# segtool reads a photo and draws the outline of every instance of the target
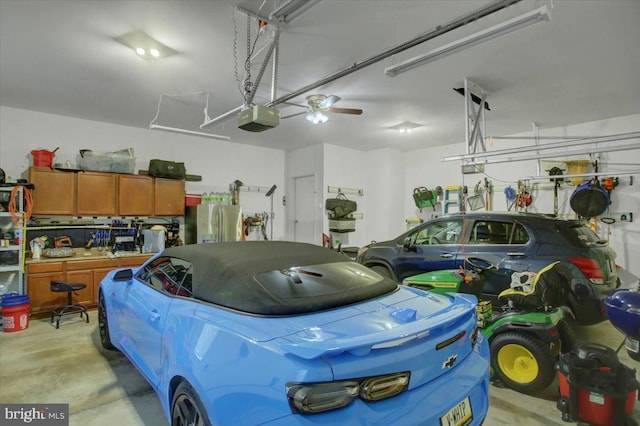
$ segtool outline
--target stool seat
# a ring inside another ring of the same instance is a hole
[[[73,284],[62,281],[50,281],[50,290],[53,292],[67,292],[67,305],[55,308],[52,312],[51,319],[51,323],[56,322],[56,329],[58,329],[60,321],[64,316],[80,314],[80,317],[86,316],[86,322],[89,323],[89,318],[86,307],[78,304],[74,304],[72,300],[72,294],[87,287],[87,285],[83,283],[73,283]]]

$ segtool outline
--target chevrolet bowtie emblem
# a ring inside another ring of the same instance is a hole
[[[443,363],[442,368],[443,369],[448,368],[452,368],[454,364],[457,359],[457,355],[452,355]]]

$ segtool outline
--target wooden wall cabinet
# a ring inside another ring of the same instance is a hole
[[[184,180],[170,179],[155,178],[154,187],[154,214],[157,216],[183,216],[185,209],[185,184]]]
[[[37,168],[33,167],[29,169],[29,182],[34,184],[35,188],[32,193],[33,197],[33,214],[60,215],[76,215],[76,174],[72,172],[64,172],[53,170],[49,168]]]
[[[119,215],[124,216],[150,216],[154,215],[154,178],[149,176],[137,175],[124,175],[119,175],[119,194],[118,192]]]
[[[78,215],[103,216],[110,216],[118,214],[117,196],[118,192],[118,175],[111,173],[89,172],[81,172],[77,174],[77,208],[76,210]]]
[[[63,172],[46,168],[30,167],[28,180],[36,186],[33,192],[33,214],[93,216],[183,216],[185,211],[185,180],[156,178],[150,176],[121,174],[101,172]]]

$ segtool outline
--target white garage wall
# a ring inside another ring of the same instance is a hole
[[[404,203],[406,198],[405,187],[405,179],[404,152],[392,149],[382,149],[367,152],[368,160],[365,167],[368,178],[367,206],[366,221],[367,230],[366,241],[358,245],[363,245],[372,241],[382,241],[400,234],[406,229],[404,221]]]
[[[347,198],[356,202],[358,207],[357,212],[363,213],[365,219],[368,214],[368,203],[370,196],[370,189],[367,185],[368,179],[367,172],[369,163],[367,154],[362,151],[327,144],[323,145],[324,153],[324,184],[322,190],[323,197],[322,202],[323,208],[326,198],[335,198],[338,194],[328,192],[328,187],[363,189],[363,196],[346,194]],[[334,234],[334,238],[340,239],[344,246],[363,245],[369,232],[367,227],[368,221],[364,219],[357,219],[356,224],[356,231],[352,233]],[[323,223],[323,233],[330,235],[328,217],[325,213],[322,217]]]
[[[434,212],[426,208],[420,214],[410,195],[416,186],[426,186],[430,189],[440,186],[465,184],[471,192],[476,183],[485,177],[481,174],[461,175],[459,162],[440,162],[441,158],[465,153],[465,143],[416,151],[405,154],[405,217],[418,216],[427,219]],[[629,176],[619,176],[620,182],[612,194],[610,212],[633,212],[634,218],[633,222],[619,222],[609,227],[602,223],[598,222],[598,233],[602,238],[607,239],[618,254],[617,263],[624,267],[636,275],[640,275],[640,265],[637,261],[640,256],[640,173],[633,175],[633,186]],[[538,175],[538,162],[534,160],[486,165],[485,172],[494,185],[494,193],[492,197],[494,211],[506,211],[505,186],[517,187],[517,179]],[[540,136],[601,136],[640,131],[640,115],[634,115],[540,131]],[[640,149],[600,154],[599,158],[601,177],[616,176],[614,171],[640,170]],[[533,212],[553,213],[553,185],[547,179],[534,183],[529,189],[534,201],[528,210]],[[567,183],[559,191],[559,213],[568,217],[576,216],[570,208],[570,199],[575,187]],[[533,141],[496,139],[493,146],[488,150],[495,150],[534,145]],[[612,142],[612,146],[634,143],[640,148],[640,139]],[[573,156],[557,159],[588,159],[588,155],[577,157]],[[542,176],[548,174],[543,165],[541,169]],[[532,136],[530,132],[516,136]],[[442,212],[438,204],[437,214]]]
[[[364,197],[352,196],[365,218],[356,222],[356,233],[342,235],[344,244],[360,246],[374,240],[378,241],[395,237],[406,228],[406,219],[418,216],[425,219],[442,212],[439,204],[435,212],[428,208],[419,213],[411,196],[414,187],[425,186],[432,189],[438,186],[465,184],[471,189],[484,175],[461,175],[458,162],[441,162],[440,158],[465,153],[465,146],[461,143],[404,153],[390,149],[362,151],[326,144],[288,152],[238,144],[201,137],[187,136],[90,121],[0,106],[0,165],[10,177],[19,177],[28,167],[31,160],[30,150],[40,147],[51,149],[60,146],[55,162],[76,161],[79,148],[105,152],[134,147],[137,159],[136,169],[147,169],[149,158],[159,158],[185,162],[189,173],[203,176],[203,182],[187,182],[187,191],[192,192],[226,191],[230,183],[238,179],[247,185],[278,186],[274,199],[274,239],[293,239],[291,184],[295,177],[313,175],[315,179],[316,229],[319,236],[328,232],[328,221],[324,211],[324,200],[335,195],[327,192],[328,185],[364,189]],[[600,222],[599,232],[603,238],[610,238],[611,244],[618,254],[617,262],[635,274],[640,276],[640,264],[631,260],[640,258],[640,174],[635,174],[633,186],[628,176],[620,176],[620,185],[613,191],[611,210],[617,212],[634,212],[634,222],[620,222],[608,227]],[[493,210],[506,211],[504,188],[508,185],[515,187],[517,178],[537,175],[537,160],[486,165],[486,173],[494,185]],[[595,122],[540,131],[540,135],[599,136],[640,130],[640,114]],[[637,170],[640,163],[640,150],[601,154],[600,159],[603,176],[609,171]],[[552,185],[544,180],[530,189],[534,199],[530,211],[549,213],[553,211]],[[269,200],[263,194],[242,192],[241,198],[245,212],[261,212],[269,209]],[[565,185],[559,192],[560,214],[572,215],[568,201],[575,187]],[[491,150],[531,145],[532,141],[496,140]],[[611,144],[640,143],[636,140],[616,142]],[[282,204],[282,196],[287,196],[287,207]]]
[[[275,218],[273,225],[273,239],[282,239],[284,234],[284,208],[281,201],[284,190],[285,151],[237,144],[204,137],[192,136],[142,129],[5,107],[0,107],[0,165],[9,177],[18,178],[26,171],[31,163],[30,150],[42,147],[49,150],[59,147],[53,162],[77,162],[80,149],[90,149],[94,151],[107,152],[133,147],[136,155],[136,171],[148,169],[149,160],[155,158],[184,162],[188,173],[202,176],[202,182],[186,182],[187,191],[195,193],[229,191],[229,184],[237,179],[248,185],[269,187],[275,183],[278,188],[275,193],[274,204]],[[270,200],[261,193],[241,192],[241,203],[245,213],[257,213],[270,210]]]

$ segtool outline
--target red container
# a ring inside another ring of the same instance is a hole
[[[196,206],[200,204],[201,204],[201,200],[202,196],[199,194],[186,194],[185,197],[185,206],[189,207],[190,206]]]
[[[30,309],[29,296],[27,295],[8,294],[2,296],[2,306],[0,310],[2,314],[2,322],[4,332],[13,332],[22,331],[28,328],[29,322],[29,311]]]
[[[53,158],[55,157],[55,153],[51,151],[45,150],[32,150],[31,153],[33,157],[33,167],[46,167],[51,168],[53,163]]]
[[[614,397],[600,394],[580,387],[578,395],[578,412],[580,420],[585,421],[594,426],[608,426],[613,424],[614,414]],[[570,387],[566,375],[560,370],[558,377],[559,388],[561,397],[569,398],[570,392]],[[628,392],[628,397],[625,404],[625,414],[629,416],[633,413],[636,397],[636,390]]]

